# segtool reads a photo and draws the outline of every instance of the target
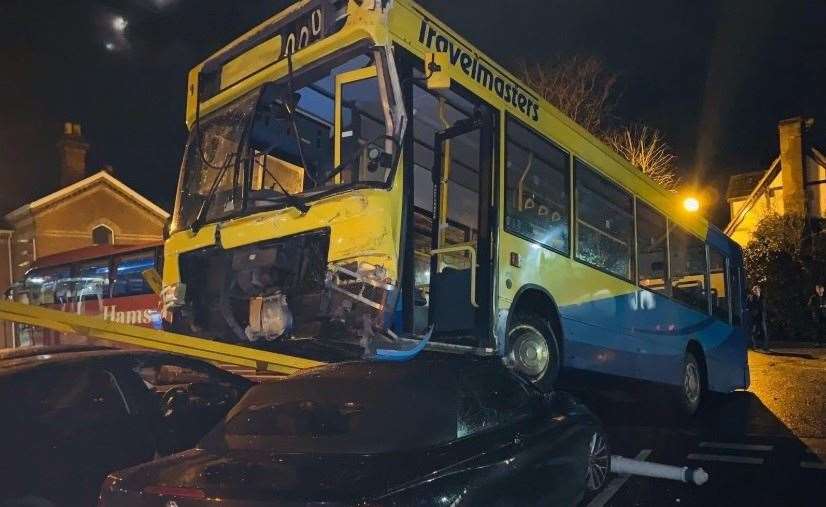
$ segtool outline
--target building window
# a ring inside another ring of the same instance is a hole
[[[706,289],[707,285],[707,267],[705,243],[678,226],[670,224],[669,239],[671,277],[672,293],[674,298],[704,313],[708,313],[708,302]]]
[[[560,252],[567,254],[569,249],[569,194],[568,189],[569,155],[513,119],[509,119],[507,127],[506,208],[505,226],[508,231],[538,242]]]
[[[634,234],[633,199],[630,194],[578,161],[575,165],[576,251],[576,258],[584,262],[628,280],[634,280]]]
[[[113,232],[110,228],[104,225],[97,225],[92,231],[92,240],[93,244],[98,245],[110,245],[114,243]]]

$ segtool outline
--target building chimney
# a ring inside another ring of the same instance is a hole
[[[783,196],[784,214],[797,214],[805,217],[806,211],[806,203],[804,162],[805,158],[804,150],[805,144],[804,140],[805,122],[801,116],[781,121],[779,125],[779,136],[780,158],[782,173]]]
[[[68,122],[64,124],[64,131],[62,136],[57,145],[60,161],[60,184],[62,188],[83,179],[86,175],[86,158],[89,146],[83,139],[80,125]]]

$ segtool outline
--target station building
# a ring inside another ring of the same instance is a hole
[[[0,223],[0,292],[5,292],[7,288],[20,279],[37,259],[68,251],[95,245],[115,245],[120,246],[148,244],[162,241],[164,225],[169,216],[167,212],[116,178],[110,167],[89,174],[86,162],[89,145],[85,142],[79,125],[66,122],[61,138],[57,144],[60,167],[60,189],[19,207],[4,216],[5,221]],[[0,347],[11,346],[12,338],[9,323],[0,324]]]

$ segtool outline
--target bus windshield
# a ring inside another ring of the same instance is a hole
[[[298,70],[277,81],[269,83],[197,121],[192,130],[184,159],[174,229],[180,230],[192,227],[197,222],[208,223],[270,208],[294,206],[306,212],[306,202],[344,187],[389,185],[398,150],[388,118],[390,108],[382,98],[388,96],[377,74],[375,60],[381,53],[377,51],[365,51],[345,56],[318,66]]]

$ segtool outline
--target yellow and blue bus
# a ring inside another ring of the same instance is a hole
[[[551,388],[562,369],[578,369],[680,386],[682,404],[693,412],[706,391],[728,392],[749,385],[742,318],[742,255],[737,245],[702,218],[682,211],[673,194],[668,193],[421,7],[409,0],[305,0],[264,22],[194,68],[189,75],[186,118],[190,134],[183,161],[170,236],[165,244],[162,295],[166,328],[254,349],[274,350],[311,342],[358,353],[425,343],[432,349],[502,357],[509,366],[543,388]]]

